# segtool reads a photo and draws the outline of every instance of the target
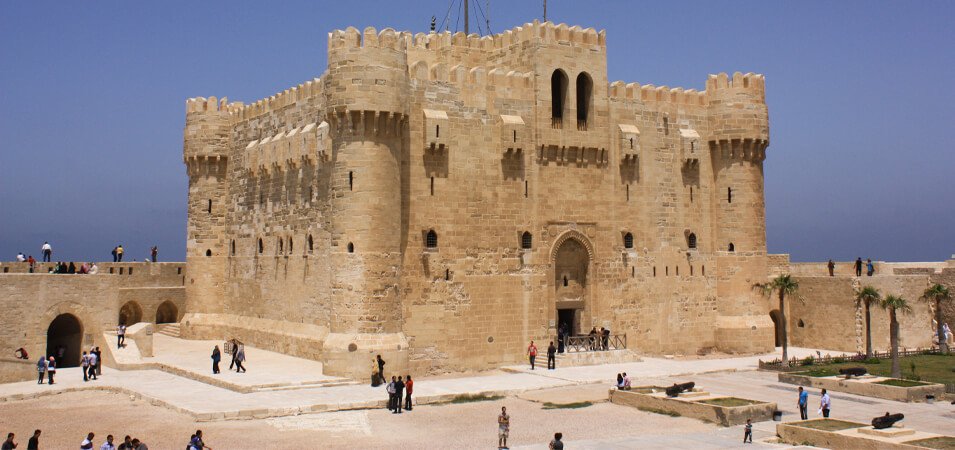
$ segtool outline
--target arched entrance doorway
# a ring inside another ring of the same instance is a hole
[[[47,335],[47,344],[46,355],[56,357],[57,368],[70,367],[75,367],[79,365],[83,336],[83,328],[81,323],[77,317],[68,313],[59,315],[49,324]]]
[[[178,322],[178,309],[175,304],[168,300],[160,304],[158,308],[157,307],[156,320],[157,324]]]
[[[773,321],[774,325],[775,347],[782,347],[782,338],[781,319],[779,310],[772,310],[770,313],[771,320]]]
[[[554,270],[555,300],[558,328],[562,323],[571,336],[584,333],[590,330],[583,330],[582,326],[588,321],[586,306],[589,289],[588,282],[588,274],[590,259],[588,248],[579,240],[575,237],[569,237],[560,242],[554,255]]]
[[[118,323],[129,326],[138,323],[142,321],[142,308],[136,301],[129,301],[122,306],[119,312]]]

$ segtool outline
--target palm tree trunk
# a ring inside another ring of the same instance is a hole
[[[788,346],[787,323],[785,308],[785,292],[780,288],[779,295],[780,325],[781,332],[782,356],[784,367],[788,360]]]
[[[891,364],[891,376],[894,378],[901,378],[901,371],[898,352],[899,342],[899,324],[898,322],[895,308],[890,308],[890,334],[891,356],[892,363]]]
[[[868,359],[872,357],[872,352],[871,325],[870,306],[870,302],[865,300],[865,322],[866,344],[866,358]]]
[[[942,354],[948,354],[949,350],[947,341],[947,337],[943,332],[942,314],[940,302],[940,298],[936,297],[935,302],[935,315],[937,327],[937,334],[939,342],[939,348]]]

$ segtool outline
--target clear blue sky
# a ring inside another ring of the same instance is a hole
[[[11,260],[18,250],[38,256],[43,240],[53,243],[57,258],[106,260],[113,245],[124,243],[128,258],[142,260],[151,244],[159,245],[161,260],[184,259],[187,181],[181,157],[185,98],[210,95],[251,102],[320,75],[325,70],[327,31],[352,25],[427,32],[431,15],[445,16],[449,1],[393,1],[347,2],[286,1],[278,2],[130,2],[126,1],[2,2],[0,19],[0,260]],[[847,1],[787,2],[744,1],[658,2],[591,2],[550,0],[548,15],[552,21],[607,29],[609,79],[702,89],[708,73],[741,71],[765,73],[771,120],[771,143],[765,165],[768,242],[770,253],[790,253],[794,260],[852,259],[859,256],[882,260],[941,260],[955,253],[955,87],[955,1],[896,2]],[[541,1],[491,1],[491,30],[497,32],[541,17]]]

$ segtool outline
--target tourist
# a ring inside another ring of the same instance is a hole
[[[113,443],[113,435],[108,435],[105,442],[101,445],[100,450],[116,450],[116,446]]]
[[[398,376],[397,380],[395,384],[395,406],[396,408],[395,413],[402,414],[402,402],[404,390],[405,385],[401,376]]]
[[[115,245],[114,247],[111,251],[111,253],[113,260],[114,263],[117,262],[117,248]]]
[[[46,262],[51,262],[52,253],[52,249],[51,245],[47,242],[44,242],[44,243],[41,248],[41,250],[43,257],[43,261]]]
[[[743,443],[752,443],[752,424],[751,419],[747,419],[746,423],[744,427],[744,434]]]
[[[68,268],[67,273],[72,274],[76,274],[76,267],[74,263],[74,262],[71,261],[69,264]]]
[[[14,441],[14,433],[8,433],[6,440],[3,443],[1,447],[0,445],[0,450],[12,450],[16,449],[17,445]]]
[[[98,266],[94,263],[96,262],[92,262],[91,261],[90,266],[89,274],[97,274],[98,272]]]
[[[376,356],[379,371],[379,375],[383,383],[386,379],[385,374],[383,370],[384,366],[386,363],[382,358],[380,354]]]
[[[27,260],[29,269],[29,273],[34,273],[35,271],[36,264],[37,262],[31,254]]]
[[[626,372],[623,373],[624,385],[624,390],[630,390],[631,388],[631,380],[629,376],[628,376]]]
[[[605,350],[609,350],[609,344],[610,332],[609,328],[606,329],[602,328],[603,332],[602,334],[603,342],[603,349]]]
[[[394,375],[391,380],[386,387],[386,391],[389,396],[388,405],[388,409],[393,412],[395,411],[395,394],[396,390],[395,388],[396,380]]]
[[[551,341],[547,350],[547,360],[548,370],[554,370],[556,366],[556,348],[553,341]]]
[[[124,321],[117,327],[117,348],[123,348],[125,342],[126,326]]]
[[[564,448],[562,441],[562,433],[558,432],[554,434],[554,438],[549,444],[549,450],[563,450]]]
[[[124,250],[121,244],[117,246],[116,250],[116,254],[117,262],[122,262],[124,251]]]
[[[830,397],[825,388],[821,390],[822,395],[820,405],[820,411],[824,418],[828,418],[830,413],[831,406],[831,402]]]
[[[118,450],[134,450],[130,435],[126,435],[124,439],[124,442],[118,446]]]
[[[211,448],[205,445],[202,439],[202,431],[198,429],[192,437],[190,441],[190,450],[200,450],[207,449],[212,450]]]
[[[239,345],[237,350],[235,352],[235,357],[236,369],[237,373],[242,372],[243,374],[246,370],[242,363],[246,361],[245,351],[244,350],[244,345]]]
[[[591,331],[588,333],[591,351],[595,351],[597,348],[597,332],[596,327],[593,327]]]
[[[507,440],[509,432],[509,424],[510,418],[506,411],[506,407],[502,407],[501,413],[498,417],[499,445],[499,449],[507,448]]]
[[[97,345],[91,352],[95,357],[94,364],[95,372],[96,376],[102,376],[102,353],[99,347]]]
[[[221,353],[218,345],[215,345],[211,356],[212,362],[212,368],[213,374],[219,374],[220,372],[219,363],[221,359]]]
[[[943,334],[943,338],[945,342],[951,344],[953,340],[953,334],[950,328],[948,323],[944,323],[942,328]]]
[[[800,414],[802,420],[807,420],[808,418],[807,410],[808,404],[808,392],[804,390],[804,389],[801,385],[798,389],[798,400],[797,404]]]
[[[143,442],[141,442],[138,438],[134,438],[131,442],[132,449],[137,450],[148,450],[148,446]]]
[[[564,353],[565,342],[565,338],[568,334],[567,327],[565,323],[561,323],[558,328],[558,353]]]
[[[79,271],[80,274],[88,274],[89,272],[89,264],[85,262],[81,264]]]
[[[94,433],[93,432],[89,432],[87,436],[83,441],[80,448],[81,450],[85,450],[92,449],[94,445],[93,442],[94,437]]]
[[[624,381],[623,376],[619,373],[618,372],[616,379],[616,386],[618,390],[623,389],[624,385]]]
[[[874,266],[871,260],[872,259],[867,259],[866,265],[867,275],[867,276],[871,277],[874,273]]]
[[[38,373],[38,384],[43,384],[43,380],[47,369],[47,361],[45,356],[41,355],[36,365]]]
[[[89,373],[89,377],[92,381],[97,379],[96,369],[96,365],[98,361],[97,355],[94,352],[95,348],[92,348],[89,354],[89,368],[88,366]]]
[[[27,450],[39,450],[39,438],[41,434],[41,430],[37,429],[29,440]]]
[[[406,392],[405,405],[405,411],[412,411],[412,400],[411,398],[413,390],[413,382],[411,376],[407,374],[405,385]]]
[[[828,268],[829,276],[832,277],[834,276],[834,272],[835,264],[833,260],[829,259],[827,266]]]
[[[48,384],[54,384],[54,377],[56,370],[56,361],[53,356],[50,356],[47,366]]]
[[[236,363],[236,358],[238,345],[237,340],[233,339],[229,341],[231,345],[230,344],[231,350],[231,360],[229,370],[231,371],[234,367]]]
[[[26,261],[26,257],[25,256],[22,252],[18,252],[16,256],[16,261],[21,263]]]
[[[150,251],[151,261],[155,263],[156,262],[158,262],[158,246],[153,246]]]
[[[527,349],[527,356],[528,354],[531,370],[535,370],[535,361],[537,354],[537,348],[532,339]]]
[[[86,351],[83,351],[81,358],[81,370],[82,368],[84,382],[87,382],[89,379],[89,372],[90,358]]]
[[[56,357],[57,361],[61,361],[64,360],[65,355],[66,351],[66,346],[62,344],[58,345],[56,349],[57,353]]]
[[[856,276],[861,276],[862,272],[862,260],[859,256],[855,262],[855,272]]]
[[[380,378],[380,373],[379,373],[377,360],[373,358],[372,372],[371,377],[371,387],[375,387],[379,386],[382,382]]]

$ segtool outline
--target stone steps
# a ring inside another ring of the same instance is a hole
[[[181,329],[179,323],[168,323],[164,324],[156,324],[156,332],[163,335],[176,338],[181,338]]]
[[[265,387],[256,388],[256,392],[268,392],[283,391],[307,389],[353,385],[358,385],[357,381],[343,379],[331,380],[316,382]]]

